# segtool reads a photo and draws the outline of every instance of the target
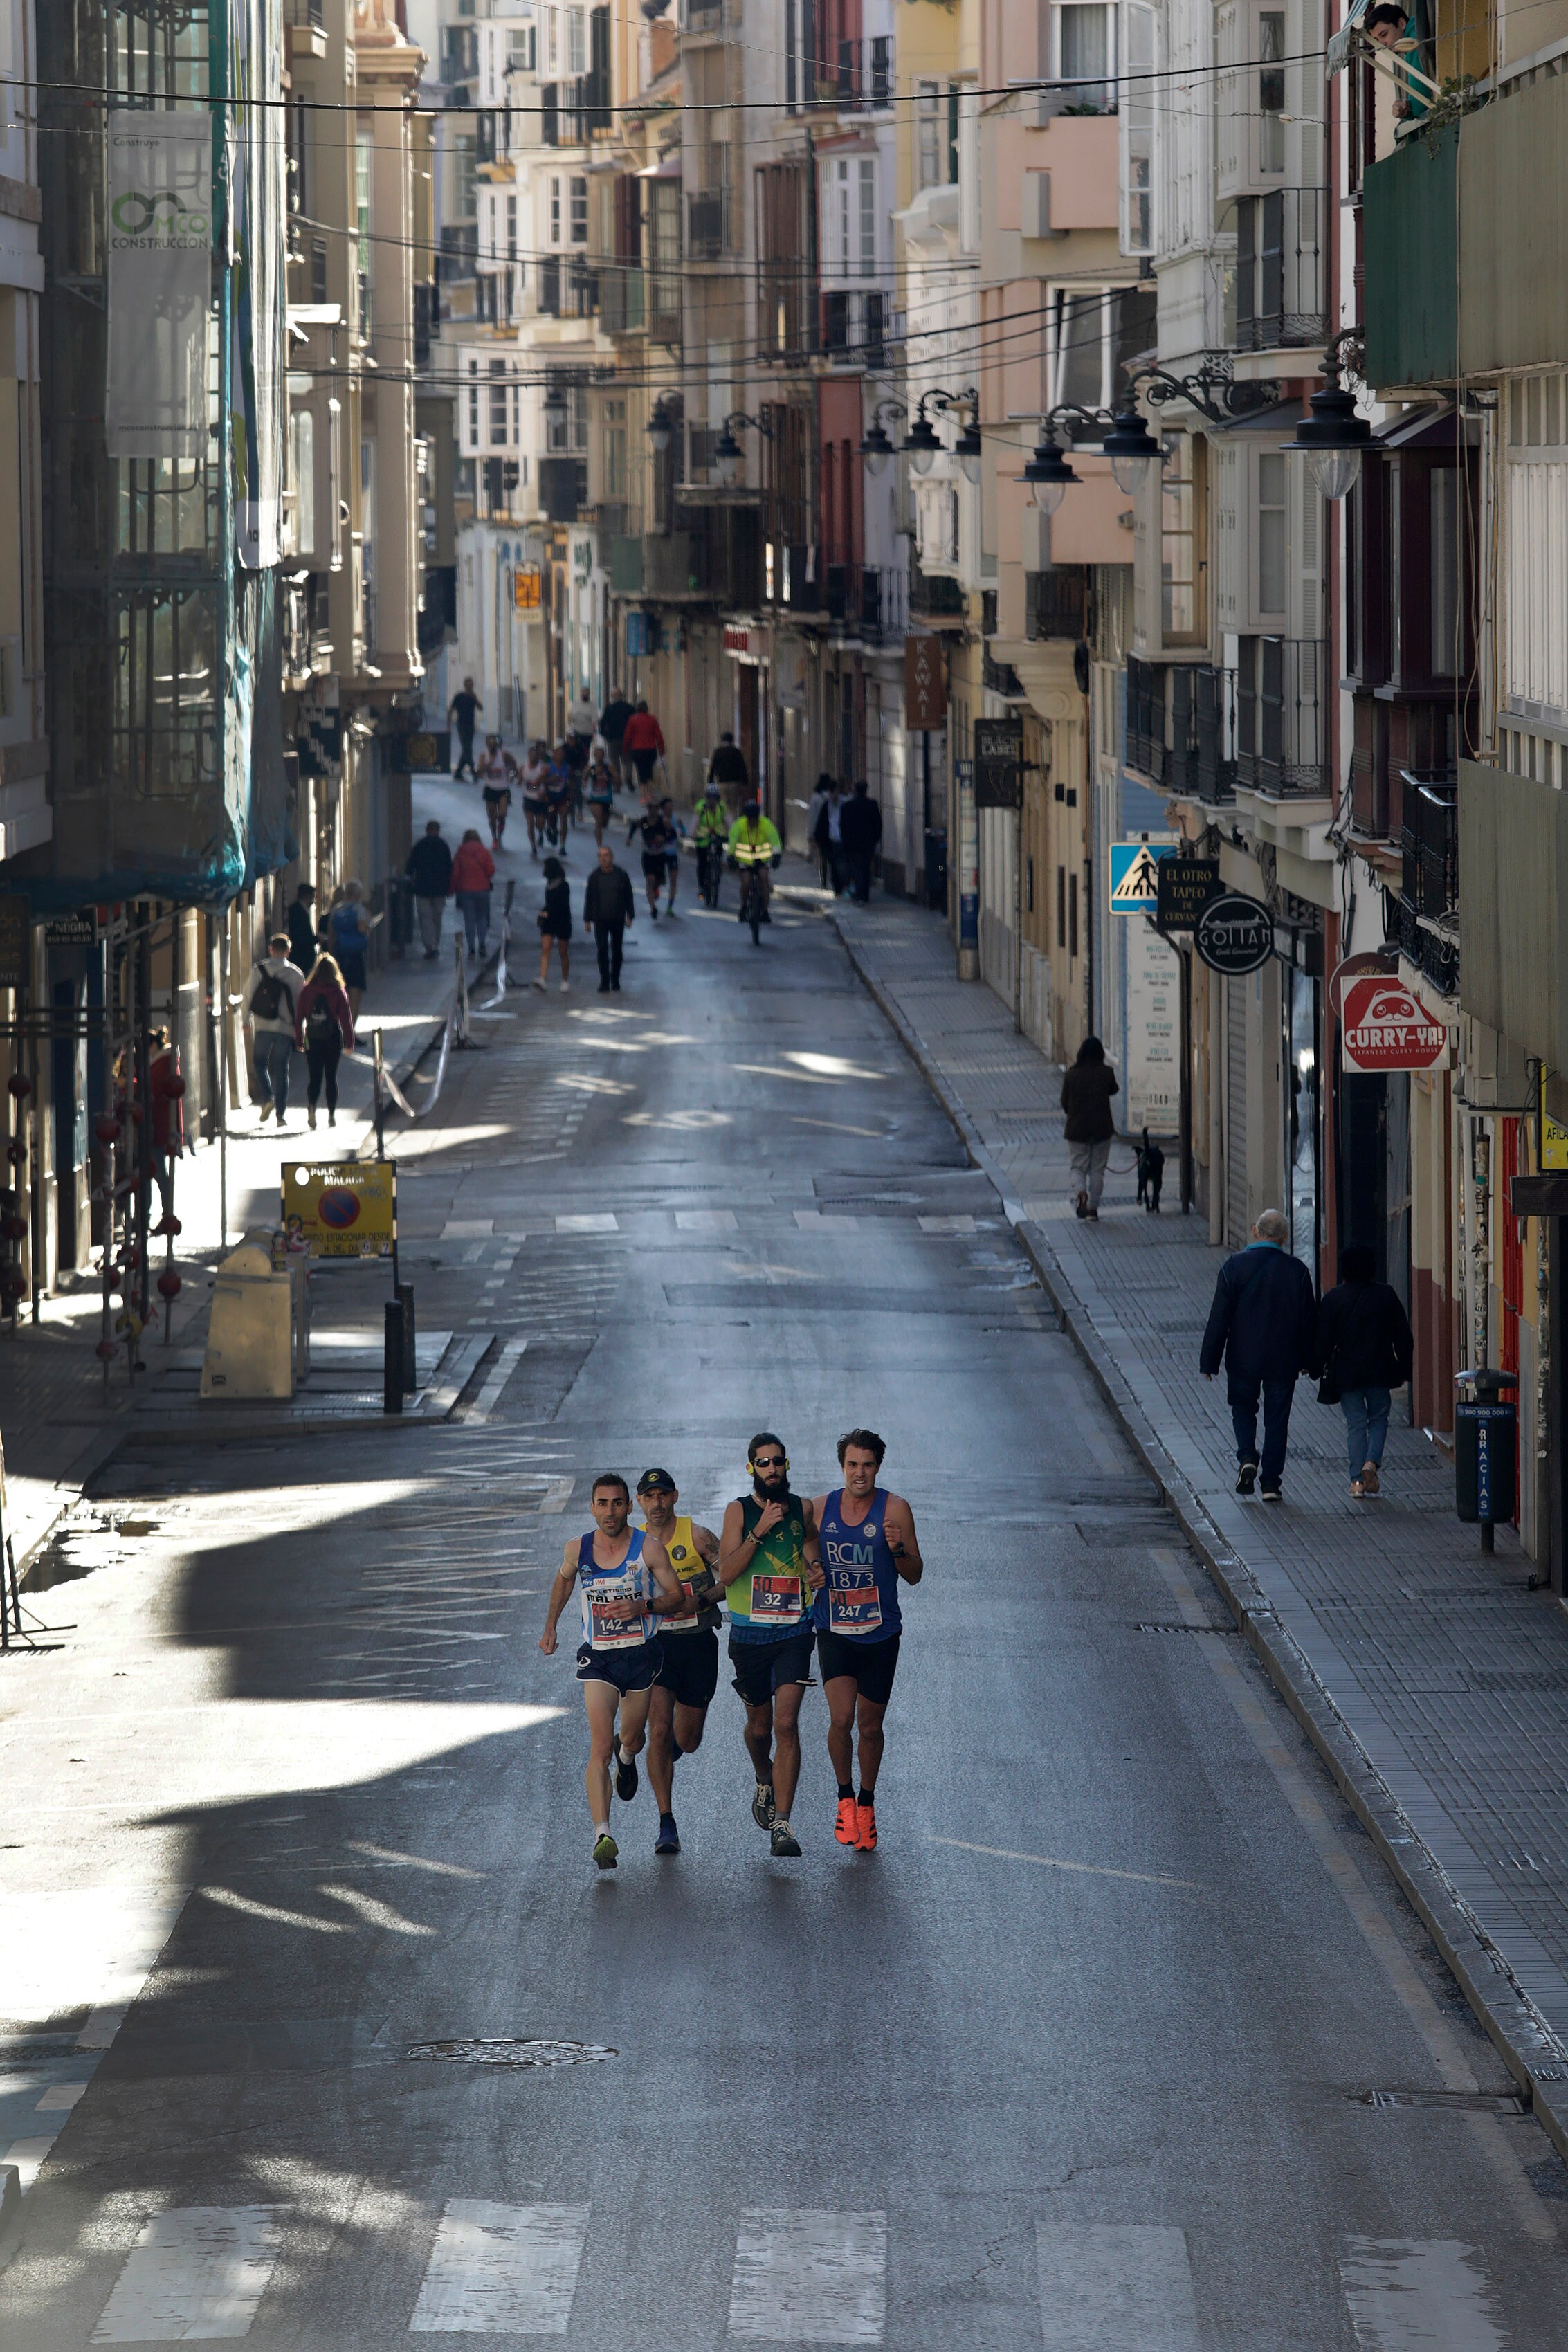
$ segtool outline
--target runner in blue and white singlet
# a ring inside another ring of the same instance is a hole
[[[595,1831],[593,1859],[601,1870],[616,1867],[618,1849],[609,1827],[611,1785],[628,1802],[639,1785],[636,1757],[643,1744],[654,1682],[662,1657],[658,1620],[681,1612],[687,1607],[682,1587],[658,1537],[629,1528],[630,1493],[618,1473],[596,1478],[591,1494],[595,1528],[567,1542],[552,1589],[541,1651],[550,1656],[556,1651],[560,1619],[577,1585],[583,1638],[576,1654],[578,1679],[583,1683],[592,1745],[585,1783]]]
[[[877,1483],[886,1447],[877,1433],[860,1428],[840,1439],[837,1451],[845,1484],[814,1501],[823,1578],[813,1602],[818,1668],[829,1708],[828,1748],[837,1783],[837,1841],[866,1853],[876,1849],[875,1787],[883,1750],[882,1724],[897,1666],[902,1625],[900,1583],[919,1583],[924,1569],[908,1502]],[[853,1782],[854,1748],[858,1732],[860,1786],[858,1796]]]

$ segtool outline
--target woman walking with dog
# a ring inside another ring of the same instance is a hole
[[[1069,1146],[1078,1218],[1096,1221],[1115,1126],[1110,1099],[1119,1092],[1118,1081],[1099,1038],[1089,1034],[1080,1045],[1074,1065],[1065,1073],[1060,1103],[1066,1116],[1065,1137]]]

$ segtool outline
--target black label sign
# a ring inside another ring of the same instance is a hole
[[[1021,718],[977,720],[974,725],[974,796],[976,807],[1016,809],[1020,804],[1023,749],[1023,730]]]
[[[1227,976],[1243,976],[1258,969],[1268,961],[1274,947],[1274,926],[1268,908],[1258,901],[1240,893],[1225,891],[1208,900],[1194,926],[1194,941],[1198,955],[1209,968]]]
[[[1207,904],[1220,892],[1218,862],[1166,856],[1158,862],[1156,926],[1163,930],[1192,931]]]
[[[89,912],[51,919],[46,923],[46,941],[50,948],[93,947],[98,943],[99,932],[96,916]]]

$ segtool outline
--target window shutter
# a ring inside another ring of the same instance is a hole
[[[1221,633],[1240,633],[1247,625],[1247,601],[1245,591],[1243,552],[1245,535],[1242,530],[1244,448],[1230,436],[1210,443],[1214,488],[1212,511],[1216,628]]]
[[[1288,635],[1294,639],[1317,641],[1323,635],[1321,554],[1322,535],[1321,498],[1305,460],[1286,459],[1290,473],[1292,540],[1289,577],[1290,598],[1288,614]]]

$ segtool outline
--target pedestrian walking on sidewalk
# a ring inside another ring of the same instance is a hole
[[[664,756],[665,742],[658,722],[649,712],[646,699],[639,698],[624,730],[623,750],[634,767],[639,785],[646,788],[651,782],[657,761]]]
[[[540,971],[532,985],[542,992],[547,988],[550,959],[552,944],[559,953],[561,973],[559,985],[562,994],[569,992],[570,946],[573,926],[569,887],[563,865],[552,856],[544,861],[542,872],[546,886],[544,904],[536,917],[542,936]]]
[[[367,982],[366,950],[374,924],[363,901],[363,885],[356,878],[347,878],[342,886],[342,896],[330,910],[327,928],[331,948],[336,958],[353,1015],[357,1019]]]
[[[1256,1484],[1264,1500],[1280,1501],[1289,1418],[1297,1378],[1318,1373],[1317,1311],[1311,1277],[1305,1265],[1287,1250],[1289,1224],[1281,1211],[1268,1209],[1258,1217],[1249,1246],[1229,1257],[1221,1268],[1200,1352],[1200,1370],[1212,1380],[1224,1363],[1237,1452],[1237,1493],[1250,1496]],[[1259,1392],[1265,1416],[1260,1474],[1258,1443]]]
[[[882,816],[879,802],[870,797],[865,779],[856,782],[850,798],[841,808],[840,836],[847,869],[850,896],[859,904],[868,904],[871,887],[872,866],[879,847],[882,832]]]
[[[470,781],[477,781],[473,750],[477,716],[483,707],[474,689],[473,677],[464,677],[461,690],[452,697],[447,714],[449,725],[455,723],[458,738],[459,758],[453,772],[454,781],[461,777],[466,767]]]
[[[294,1050],[296,1005],[305,984],[303,974],[289,958],[289,934],[280,931],[270,938],[268,956],[258,961],[247,979],[242,1000],[242,1017],[251,1024],[257,1080],[262,1099],[260,1119],[265,1124],[270,1111],[280,1128],[288,1108],[290,1059]]]
[[[312,1130],[317,1125],[317,1107],[324,1084],[329,1128],[334,1126],[338,1098],[338,1069],[342,1052],[353,1050],[354,1033],[352,1011],[340,970],[333,956],[322,951],[317,959],[296,1003],[295,1045],[306,1054],[308,1073],[308,1124]]]
[[[308,882],[300,882],[287,912],[287,928],[290,944],[289,959],[302,972],[308,972],[313,965],[319,947],[314,911],[315,887]]]
[[[1065,1073],[1060,1105],[1066,1115],[1065,1138],[1069,1145],[1077,1217],[1096,1222],[1115,1123],[1110,1105],[1120,1087],[1099,1037],[1089,1035],[1080,1044],[1074,1065]]]
[[[452,853],[443,838],[438,819],[428,820],[423,837],[412,847],[405,864],[405,873],[412,887],[426,960],[435,959],[439,951],[444,905],[451,888]]]
[[[451,885],[463,921],[469,953],[481,959],[486,950],[490,910],[490,891],[495,871],[494,858],[483,845],[477,829],[467,829],[453,860]]]
[[[1371,1247],[1352,1244],[1340,1254],[1340,1283],[1325,1295],[1319,1307],[1316,1328],[1317,1359],[1321,1367],[1321,1402],[1339,1402],[1346,1423],[1351,1496],[1355,1500],[1381,1493],[1380,1473],[1393,1391],[1410,1379],[1414,1351],[1413,1333],[1403,1303],[1392,1286],[1375,1279],[1375,1260]]]
[[[599,992],[619,992],[625,929],[635,920],[635,900],[630,876],[617,866],[608,842],[599,845],[596,868],[587,877],[584,892],[584,925],[595,934],[599,972]]]

